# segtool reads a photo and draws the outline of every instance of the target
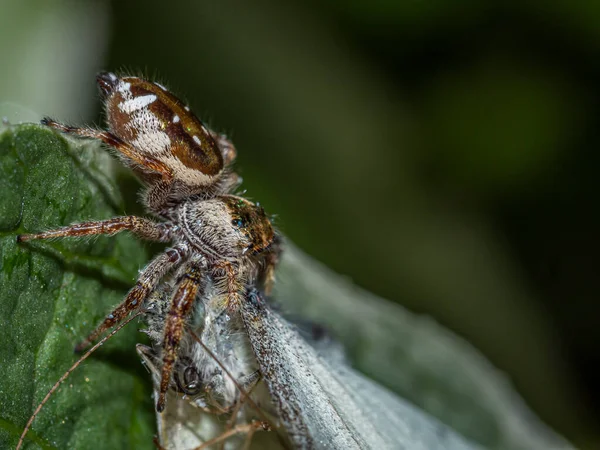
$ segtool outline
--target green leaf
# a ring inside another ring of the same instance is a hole
[[[13,448],[29,416],[48,390],[76,358],[71,349],[119,302],[148,256],[136,240],[125,235],[87,240],[62,240],[16,244],[16,234],[54,228],[77,221],[110,217],[123,212],[122,202],[113,182],[110,159],[93,144],[81,145],[38,125],[24,125],[5,130],[0,136],[0,448]],[[523,402],[509,383],[471,346],[431,320],[416,315],[360,289],[297,250],[292,244],[287,242],[275,297],[285,312],[308,318],[329,326],[344,343],[356,367],[464,435],[492,449],[570,448],[569,444],[541,423]],[[149,377],[142,368],[133,346],[141,337],[133,325],[126,328],[74,372],[37,416],[24,448],[95,448],[153,448],[151,439],[154,432]]]
[[[54,228],[81,220],[107,218],[115,215],[120,201],[112,184],[102,173],[109,172],[109,158],[100,150],[71,143],[55,133],[36,125],[23,125],[5,131],[0,137],[0,448],[14,448],[29,416],[48,390],[77,358],[72,349],[122,298],[138,269],[146,259],[145,251],[135,240],[127,236],[89,240],[64,240],[16,244],[16,234]],[[133,323],[79,367],[54,395],[38,416],[27,438],[25,448],[93,448],[97,449],[152,448],[153,423],[147,378],[134,351],[134,345],[140,337]]]

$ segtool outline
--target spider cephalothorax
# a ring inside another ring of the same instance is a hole
[[[192,200],[185,203],[178,209],[179,215],[178,220],[181,225],[181,230],[188,240],[200,250],[216,259],[233,260],[247,254],[259,254],[270,246],[273,241],[274,235],[273,230],[263,210],[244,198],[229,195],[207,200]]]
[[[235,148],[227,138],[208,129],[184,104],[161,85],[135,77],[120,77],[112,73],[100,73],[96,78],[104,99],[109,131],[68,126],[46,118],[43,123],[62,132],[77,136],[98,139],[117,151],[122,160],[137,174],[146,187],[142,200],[148,210],[159,221],[133,216],[119,217],[107,220],[76,224],[57,230],[18,236],[19,241],[60,237],[108,234],[129,231],[144,239],[172,244],[165,252],[155,257],[141,272],[136,284],[123,301],[77,348],[81,350],[146,302],[150,295],[165,281],[171,288],[170,306],[164,320],[160,395],[157,401],[157,410],[162,411],[183,335],[185,321],[191,314],[194,303],[210,289],[211,298],[233,312],[250,285],[258,285],[268,293],[271,287],[279,252],[279,241],[268,217],[260,206],[231,193],[241,180],[230,168],[236,154]]]

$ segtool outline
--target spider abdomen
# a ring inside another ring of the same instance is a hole
[[[105,98],[107,121],[111,132],[120,139],[130,144],[141,154],[158,161],[170,170],[172,178],[191,186],[207,186],[215,182],[223,171],[224,165],[222,152],[210,131],[189,109],[184,103],[160,85],[137,77],[120,77],[108,72],[98,74],[98,82]]]

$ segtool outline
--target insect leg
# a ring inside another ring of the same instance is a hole
[[[98,139],[116,150],[130,160],[150,170],[158,173],[168,179],[172,178],[172,172],[164,163],[141,152],[131,145],[109,132],[87,127],[76,127],[65,125],[48,118],[43,118],[41,123],[64,133],[75,135],[80,137]]]
[[[235,427],[235,424],[237,420],[237,417],[240,411],[244,404],[243,399],[240,399],[235,405],[233,409],[225,427],[224,432],[227,432]],[[224,450],[224,440],[219,448],[219,450]]]
[[[268,424],[269,419],[252,399],[242,386],[225,366],[197,335],[194,331],[188,328],[191,336],[211,357],[227,375],[232,381],[242,396],[241,401],[247,401],[249,404],[263,420],[261,421]],[[261,374],[259,372],[256,376],[256,384],[251,388],[254,389],[260,378]],[[249,376],[253,377],[256,372],[255,372]]]
[[[259,372],[258,370],[242,378],[239,382],[247,396],[249,396],[258,384],[261,378],[260,370]],[[224,432],[227,432],[235,427],[235,424],[237,420],[237,416],[239,412],[244,405],[244,401],[248,398],[243,396],[235,405],[227,422]],[[224,450],[225,441],[222,441],[219,450]],[[248,434],[250,435],[254,434],[254,431]]]
[[[133,216],[125,216],[99,221],[94,221],[79,223],[58,229],[34,234],[18,235],[16,241],[21,242],[36,239],[48,239],[64,237],[76,237],[101,234],[112,235],[122,231],[130,231],[139,237],[152,241],[163,242],[168,242],[171,238],[172,225],[165,223],[156,223],[145,218]]]
[[[240,385],[248,396],[258,384],[261,379],[261,374],[259,370],[257,370],[243,377],[239,381]]]
[[[167,250],[152,260],[142,271],[135,286],[131,289],[122,303],[116,307],[94,331],[83,342],[76,346],[76,351],[80,351],[85,348],[106,330],[119,323],[133,311],[141,307],[144,301],[164,276],[172,269],[179,265],[189,255],[189,247],[184,244],[180,244]]]
[[[247,433],[250,439],[255,432],[261,430],[269,430],[270,428],[266,423],[259,421],[254,421],[244,424],[240,424],[216,437],[205,442],[201,445],[192,450],[203,450],[232,436],[239,434]],[[247,436],[245,447],[249,444]]]
[[[243,450],[249,450],[252,442],[253,435],[254,435],[256,431],[263,430],[269,430],[269,427],[265,428],[265,424],[262,422],[258,422],[254,421],[248,425],[253,425],[252,426],[247,432],[243,448]]]
[[[156,408],[157,412],[163,412],[165,405],[165,397],[168,390],[174,365],[177,358],[177,354],[183,333],[186,317],[190,314],[197,295],[203,283],[202,272],[202,268],[197,264],[192,264],[188,270],[184,273],[182,281],[179,284],[171,302],[171,306],[165,323],[163,347],[163,363],[161,371],[161,375],[160,388]]]

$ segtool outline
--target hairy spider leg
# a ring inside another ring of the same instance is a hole
[[[99,221],[92,221],[73,224],[69,226],[53,230],[32,234],[17,235],[17,242],[22,242],[34,239],[48,239],[64,237],[79,237],[91,235],[112,235],[124,231],[130,231],[137,236],[147,240],[159,242],[169,242],[171,239],[172,225],[167,223],[156,223],[145,218],[133,216],[125,216]]]
[[[215,285],[227,295],[226,304],[228,311],[236,311],[241,300],[241,291],[243,290],[243,286],[239,276],[239,266],[237,266],[228,261],[223,261],[215,264],[215,270],[213,270],[213,278],[215,281]]]
[[[59,123],[49,118],[43,118],[41,123],[64,133],[75,135],[85,138],[97,139],[103,142],[118,151],[128,159],[152,171],[159,173],[166,179],[172,179],[172,171],[166,164],[141,152],[133,146],[127,143],[113,134],[109,132],[86,127],[75,127]]]
[[[282,247],[282,239],[280,235],[275,233],[273,241],[269,247],[265,252],[264,261],[264,266],[259,277],[259,280],[263,287],[264,292],[266,296],[270,296],[275,282],[275,270],[278,266],[283,248]]]
[[[224,165],[227,166],[231,165],[237,156],[237,150],[233,144],[226,135],[222,134],[209,130],[211,136],[215,141],[220,149],[223,157]]]
[[[223,159],[223,164],[225,168],[223,175],[221,177],[221,181],[219,189],[220,192],[232,192],[239,187],[243,180],[240,176],[232,171],[231,167],[237,157],[237,151],[231,140],[224,134],[219,133],[212,130],[208,130],[212,138],[213,138],[221,152]]]
[[[179,283],[171,302],[171,306],[165,324],[163,346],[163,356],[160,386],[156,409],[159,413],[163,411],[165,407],[165,398],[170,382],[180,343],[183,335],[185,320],[192,311],[196,297],[203,284],[203,270],[199,263],[192,263],[183,275],[182,279]]]
[[[190,251],[187,244],[178,244],[177,246],[168,249],[163,253],[154,258],[142,271],[135,286],[131,289],[122,303],[116,307],[94,331],[82,342],[76,346],[75,351],[81,351],[98,338],[103,332],[119,323],[123,320],[133,311],[137,310],[141,306],[148,296],[156,287],[164,276],[171,270],[181,264],[187,257]]]

